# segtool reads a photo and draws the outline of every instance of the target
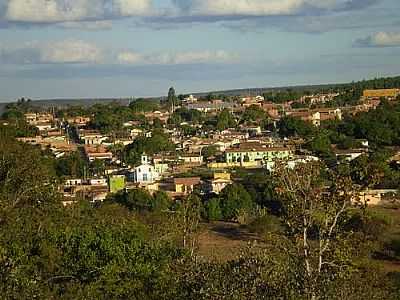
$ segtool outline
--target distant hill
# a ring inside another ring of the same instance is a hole
[[[107,98],[102,99],[100,98],[98,99],[50,99],[32,100],[31,105],[45,109],[54,107],[60,109],[65,108],[69,106],[82,106],[86,107],[91,106],[97,104],[105,104],[114,102],[118,103],[122,105],[128,105],[130,100],[126,98],[125,99],[117,98],[113,99]],[[4,112],[6,107],[8,103],[0,103],[0,116]]]

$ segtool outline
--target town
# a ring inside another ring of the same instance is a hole
[[[274,173],[275,162],[283,162],[292,169],[299,163],[324,160],[330,165],[370,159],[378,145],[364,136],[349,137],[336,131],[338,126],[364,113],[375,110],[383,105],[397,105],[400,95],[400,89],[364,89],[354,105],[342,105],[338,100],[345,96],[348,91],[306,91],[291,94],[287,91],[271,94],[228,97],[221,95],[209,95],[198,99],[192,95],[175,95],[175,89],[171,88],[168,96],[160,102],[152,100],[133,100],[127,108],[117,104],[101,105],[87,108],[73,107],[50,111],[27,110],[24,115],[27,125],[32,129],[28,136],[17,137],[18,141],[40,146],[44,150],[50,150],[59,162],[62,181],[59,187],[64,196],[63,204],[67,205],[83,198],[91,202],[104,201],[110,194],[135,189],[143,189],[152,194],[158,191],[165,192],[169,198],[179,200],[198,189],[202,195],[217,195],[226,187],[235,182],[237,170],[242,169],[250,174],[259,169]],[[373,206],[381,203],[387,194],[396,193],[399,186],[382,183],[380,188],[360,191],[366,202]],[[397,167],[400,163],[400,149],[393,148],[388,163]],[[329,140],[328,135],[342,135]],[[79,161],[81,165],[73,167]]]

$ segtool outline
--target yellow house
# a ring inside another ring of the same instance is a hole
[[[194,177],[190,178],[174,178],[174,180],[175,192],[178,193],[189,194],[194,191],[194,187],[199,184],[200,184],[201,180],[199,177]]]
[[[387,98],[391,98],[393,99],[400,95],[400,89],[376,89],[374,90],[364,90],[363,95],[366,98],[380,98],[382,97]]]

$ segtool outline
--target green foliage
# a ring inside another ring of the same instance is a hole
[[[178,98],[176,96],[175,89],[172,87],[171,87],[168,92],[167,103],[169,108],[171,109],[177,105],[178,103]]]
[[[172,201],[166,192],[162,191],[158,191],[153,195],[153,199],[151,203],[151,207],[152,211],[159,212],[166,210],[171,206]]]
[[[159,104],[156,102],[151,100],[141,99],[136,99],[136,100],[130,103],[129,107],[133,113],[138,113],[151,112],[156,110],[159,109]]]
[[[119,207],[108,205],[98,209],[86,207],[76,207],[68,209],[42,211],[31,209],[9,211],[7,219],[3,221],[0,237],[0,293],[4,299],[112,299],[168,299],[168,293],[174,290],[165,288],[171,285],[169,264],[182,255],[177,250],[164,243],[152,243],[146,240],[146,231],[129,213]]]
[[[97,129],[104,133],[114,133],[123,130],[123,123],[132,119],[132,111],[128,107],[124,107],[116,104],[103,105],[97,104],[99,105],[95,105],[90,109],[93,115],[90,126],[95,129]]]
[[[310,144],[310,147],[313,152],[314,153],[318,156],[322,158],[326,161],[335,161],[336,159],[331,147],[331,142],[327,133],[325,132],[319,132],[312,140]]]
[[[400,104],[393,105],[382,103],[376,110],[372,110],[366,113],[360,113],[351,121],[354,125],[354,134],[356,138],[363,138],[368,140],[372,144],[378,146],[389,146],[400,145]]]
[[[19,143],[12,139],[0,140],[0,201],[16,207],[28,205],[29,206],[34,206],[49,205],[57,201],[58,199],[55,187],[56,179],[56,173],[54,167],[54,162],[53,158],[43,154],[40,149],[26,144]]]
[[[208,146],[202,149],[202,154],[205,159],[207,159],[214,156],[218,153],[218,148],[215,146]]]
[[[56,160],[55,165],[56,172],[58,177],[65,177],[63,176],[70,177],[80,178],[84,177],[85,173],[89,168],[87,164],[86,160],[83,159],[79,152],[74,152],[72,153],[67,155],[63,157]]]
[[[169,136],[158,130],[154,130],[152,133],[152,137],[145,137],[141,136],[135,139],[134,142],[129,145],[125,148],[125,158],[128,163],[132,164],[136,164],[140,162],[140,158],[143,153],[150,155],[160,152],[165,151],[173,151],[175,148],[171,141],[169,140]]]
[[[203,115],[200,111],[192,109],[188,110],[187,108],[179,108],[173,113],[172,118],[174,121],[175,119],[174,124],[178,124],[182,122],[190,122],[196,124],[201,123],[204,119]],[[179,123],[177,122],[179,119]]]
[[[267,115],[264,110],[262,110],[259,106],[253,105],[246,109],[242,116],[242,121],[245,122],[258,122],[263,120],[267,118]]]
[[[217,130],[222,131],[226,129],[231,128],[236,126],[236,121],[234,117],[229,110],[225,109],[217,116],[217,122],[216,126]]]
[[[107,199],[108,202],[118,203],[128,208],[129,210],[141,212],[161,212],[167,210],[171,205],[172,201],[166,193],[162,191],[157,192],[152,196],[147,190],[143,189],[132,189],[134,190],[122,191],[117,193],[109,196]]]
[[[296,118],[288,117],[283,117],[278,123],[279,132],[282,137],[298,136],[303,137],[309,137],[314,135],[316,131],[316,129],[312,124]]]
[[[302,91],[296,91],[292,89],[288,89],[285,91],[272,92],[264,93],[264,98],[268,101],[276,103],[283,103],[300,99],[300,97],[308,93],[306,91],[300,92]]]
[[[282,233],[284,228],[281,221],[278,217],[271,215],[266,215],[255,219],[248,225],[249,231],[257,233],[261,235],[265,235],[269,233]]]
[[[142,211],[150,211],[153,207],[153,198],[149,192],[143,189],[134,189],[127,191],[121,191],[113,195],[109,196],[107,200],[109,201],[118,203],[126,207],[131,210]]]
[[[219,197],[220,201],[220,205],[223,217],[226,220],[236,220],[238,217],[241,210],[248,212],[252,209],[253,203],[251,197],[244,187],[239,184],[233,184],[227,186],[221,193]]]
[[[222,213],[220,205],[220,200],[217,198],[211,198],[205,205],[205,212],[207,220],[212,221],[214,221],[221,220],[223,216]]]

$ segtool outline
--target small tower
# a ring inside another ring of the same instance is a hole
[[[143,165],[147,165],[148,163],[148,157],[144,152],[141,157],[141,164]]]

